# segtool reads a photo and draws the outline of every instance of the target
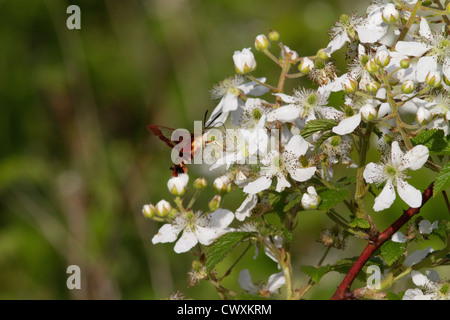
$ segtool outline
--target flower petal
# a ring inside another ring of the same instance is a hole
[[[251,211],[256,205],[258,201],[258,199],[257,195],[253,194],[249,194],[238,209],[236,210],[235,215],[237,220],[241,221],[245,220],[245,218],[250,216]]]
[[[175,225],[169,224],[164,224],[159,230],[157,234],[152,238],[152,243],[154,244],[159,243],[163,243],[174,242],[178,237],[178,236],[182,229],[179,225],[173,224]]]
[[[289,141],[289,142],[285,148],[285,151],[293,153],[297,158],[303,155],[305,155],[309,147],[309,144],[302,136],[298,135],[294,135]]]
[[[400,53],[408,56],[412,56],[419,57],[429,50],[429,48],[426,44],[418,42],[406,41],[398,41],[395,47],[395,50]]]
[[[397,183],[397,190],[400,197],[407,204],[411,207],[413,208],[417,208],[421,206],[422,202],[422,197],[421,192],[412,186],[402,179],[398,178],[396,179]]]
[[[267,114],[267,121],[276,121],[276,120],[284,122],[288,122],[293,121],[299,117],[300,115],[300,108],[297,106],[293,104],[289,104],[281,107],[272,111]]]
[[[181,253],[186,252],[188,251],[198,243],[198,240],[194,233],[192,232],[190,228],[186,228],[183,233],[182,235],[175,245],[174,250],[177,253]]]
[[[205,227],[220,229],[223,229],[227,227],[232,222],[234,218],[234,213],[229,210],[220,208],[211,213],[203,220],[202,221],[201,225]]]
[[[350,117],[343,120],[336,126],[332,128],[332,131],[337,134],[342,135],[348,134],[354,131],[356,128],[361,122],[361,114],[359,113],[355,115]]]
[[[399,146],[398,141],[394,141],[391,145],[391,160],[393,165],[397,168],[399,168],[403,159],[404,155]]]
[[[386,209],[390,207],[394,201],[396,197],[395,192],[395,190],[391,180],[387,180],[386,184],[383,189],[381,193],[375,198],[375,202],[373,208],[376,211],[380,211]]]
[[[314,175],[316,171],[316,167],[309,167],[307,168],[294,168],[288,169],[290,174],[293,179],[299,182],[303,182],[308,180]]]
[[[403,234],[403,233],[399,231],[395,233],[394,233],[391,238],[392,241],[394,242],[401,243],[405,243],[407,239]]]
[[[251,194],[255,194],[267,189],[271,186],[272,182],[272,177],[263,176],[246,185],[243,190],[246,193]]]
[[[278,176],[277,174],[277,181],[276,190],[277,192],[281,192],[286,188],[292,186],[283,174],[279,174]]]
[[[399,168],[401,170],[407,169],[408,168],[412,170],[417,170],[421,168],[425,163],[427,160],[429,156],[429,151],[427,147],[422,145],[417,145],[410,150],[404,155]]]
[[[271,275],[268,280],[267,284],[267,288],[271,294],[272,293],[273,293],[287,282],[286,281],[283,270],[281,272],[274,274]]]
[[[243,269],[239,274],[238,282],[243,289],[251,293],[256,293],[257,291],[257,287],[253,284],[251,276],[248,269]]]
[[[429,247],[423,250],[418,250],[407,256],[404,262],[404,265],[408,267],[410,267],[418,263],[424,259],[428,254],[434,252],[434,249],[431,247]]]
[[[365,169],[363,173],[364,180],[368,183],[379,183],[385,180],[384,173],[384,167],[373,162],[372,162],[368,164],[367,164]]]

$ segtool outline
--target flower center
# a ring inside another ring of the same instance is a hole
[[[260,120],[263,114],[260,109],[256,108],[254,110],[253,108],[252,115],[253,119],[258,120]]]
[[[393,178],[397,177],[398,173],[397,169],[392,165],[386,165],[384,171],[387,176],[392,179]]]

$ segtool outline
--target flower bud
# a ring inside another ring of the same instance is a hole
[[[257,36],[255,40],[255,49],[259,51],[267,50],[268,49],[270,45],[269,41],[265,35],[263,34],[261,34]]]
[[[200,190],[206,188],[207,184],[207,180],[205,178],[201,177],[202,178],[198,178],[194,181],[193,185],[195,189]]]
[[[415,86],[414,81],[410,80],[407,80],[402,84],[401,89],[402,93],[409,94],[415,91]]]
[[[438,87],[441,83],[442,78],[441,77],[440,73],[436,71],[430,71],[427,75],[425,79],[426,84],[430,86],[431,87]]]
[[[371,104],[367,104],[362,107],[361,106],[360,112],[362,119],[367,122],[371,121],[377,118],[377,111]]]
[[[271,30],[268,35],[268,36],[270,40],[271,41],[275,41],[273,42],[279,41],[280,36],[278,32],[277,31]]]
[[[449,86],[450,86],[450,80],[444,73],[443,78],[443,80],[446,85]]]
[[[431,112],[427,109],[424,107],[419,107],[417,112],[416,115],[416,120],[418,124],[423,125],[427,124],[429,121],[431,117]]]
[[[235,67],[236,72],[239,74],[246,74],[256,69],[256,61],[252,52],[250,48],[245,48],[241,51],[235,51],[233,55],[233,59]]]
[[[406,58],[404,60],[403,58],[400,62],[400,66],[404,69],[405,69],[409,68],[410,64],[410,60]]]
[[[215,195],[209,202],[208,204],[209,208],[211,211],[215,211],[215,210],[219,209],[222,198],[220,195]]]
[[[315,209],[317,208],[320,202],[320,198],[317,193],[314,187],[310,185],[307,189],[307,193],[304,193],[301,200],[302,207],[306,210]]]
[[[285,44],[284,49],[285,50],[281,50],[281,60],[285,60],[286,58],[286,56],[288,56],[290,61],[293,61],[298,59],[299,57],[298,53],[296,51],[292,50],[287,46]]]
[[[371,81],[366,84],[366,88],[367,92],[371,93],[372,94],[376,94],[378,91],[380,87],[380,84],[374,81]]]
[[[220,176],[215,179],[213,184],[215,189],[218,194],[225,194],[231,191],[231,182],[229,178],[225,175],[221,176]]]
[[[374,59],[376,64],[379,66],[384,67],[388,65],[390,61],[390,54],[389,50],[385,49],[377,51],[377,52]]]
[[[400,16],[399,12],[396,9],[394,4],[390,3],[384,7],[384,8],[382,12],[382,17],[383,21],[389,24],[395,23],[399,18]]]
[[[142,212],[144,216],[145,217],[151,219],[155,214],[155,207],[151,204],[147,204],[143,206]]]
[[[328,55],[325,51],[325,49],[320,49],[317,53],[317,57],[323,60],[324,60],[328,59]]]
[[[344,89],[347,93],[351,93],[355,92],[358,88],[358,81],[352,78],[348,78],[344,81],[343,85]]]
[[[165,200],[160,200],[156,205],[156,214],[160,217],[165,217],[169,214],[172,209],[172,207],[170,203]]]
[[[167,183],[167,187],[168,187],[170,193],[176,196],[180,196],[184,194],[185,193],[189,177],[187,174],[180,174],[176,177],[171,177]]]
[[[337,135],[336,136],[332,136],[330,140],[330,144],[335,147],[337,147],[342,141],[342,140],[341,136]]]
[[[314,67],[315,66],[313,61],[312,60],[308,58],[304,58],[300,63],[298,67],[298,70],[303,73],[306,74],[308,74]]]
[[[375,62],[374,59],[370,59],[365,65],[366,72],[367,70],[369,73],[373,73],[377,71],[379,67],[378,66]]]

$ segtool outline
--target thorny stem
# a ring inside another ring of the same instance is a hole
[[[410,208],[404,212],[394,223],[381,233],[374,240],[369,243],[353,265],[341,283],[331,299],[334,300],[353,299],[353,295],[350,289],[351,285],[358,274],[370,257],[396,232],[404,225],[416,214],[420,212],[420,210],[433,195],[433,188],[434,182],[429,185],[429,186],[422,194],[422,203],[420,207],[416,208]]]

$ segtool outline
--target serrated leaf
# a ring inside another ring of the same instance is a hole
[[[430,150],[430,154],[443,155],[450,155],[450,138],[446,137],[444,131],[439,129],[428,129],[430,130],[425,130],[421,132],[415,137],[411,140],[414,146],[420,144],[425,146]]]
[[[357,227],[364,229],[368,229],[370,228],[370,224],[367,220],[360,218],[354,218],[349,224],[350,226],[354,228]]]
[[[306,138],[312,135],[317,132],[322,131],[326,131],[331,130],[335,125],[336,127],[337,123],[335,120],[327,119],[318,119],[309,121],[308,122],[301,131],[300,134],[303,138]]]
[[[396,242],[390,240],[386,242],[385,242],[381,248],[381,256],[388,266],[390,266],[402,256],[405,251],[406,247],[406,243],[402,243]]]
[[[450,162],[447,162],[447,163],[441,170],[436,177],[436,178],[433,189],[433,196],[437,195],[440,192],[450,187]]]
[[[308,275],[315,283],[318,283],[323,276],[330,271],[330,266],[328,265],[320,267],[317,268],[312,266],[302,266],[300,267],[301,271]]]
[[[250,235],[250,233],[237,231],[238,232],[230,232],[225,234],[219,238],[211,245],[209,250],[207,253],[206,265],[205,266],[208,272],[209,272],[220,262],[224,259],[228,252],[229,252],[242,240]]]
[[[319,206],[319,210],[326,211],[327,211],[342,202],[350,195],[350,191],[342,189],[343,190],[329,189],[324,191],[319,194],[320,198],[321,201]]]

